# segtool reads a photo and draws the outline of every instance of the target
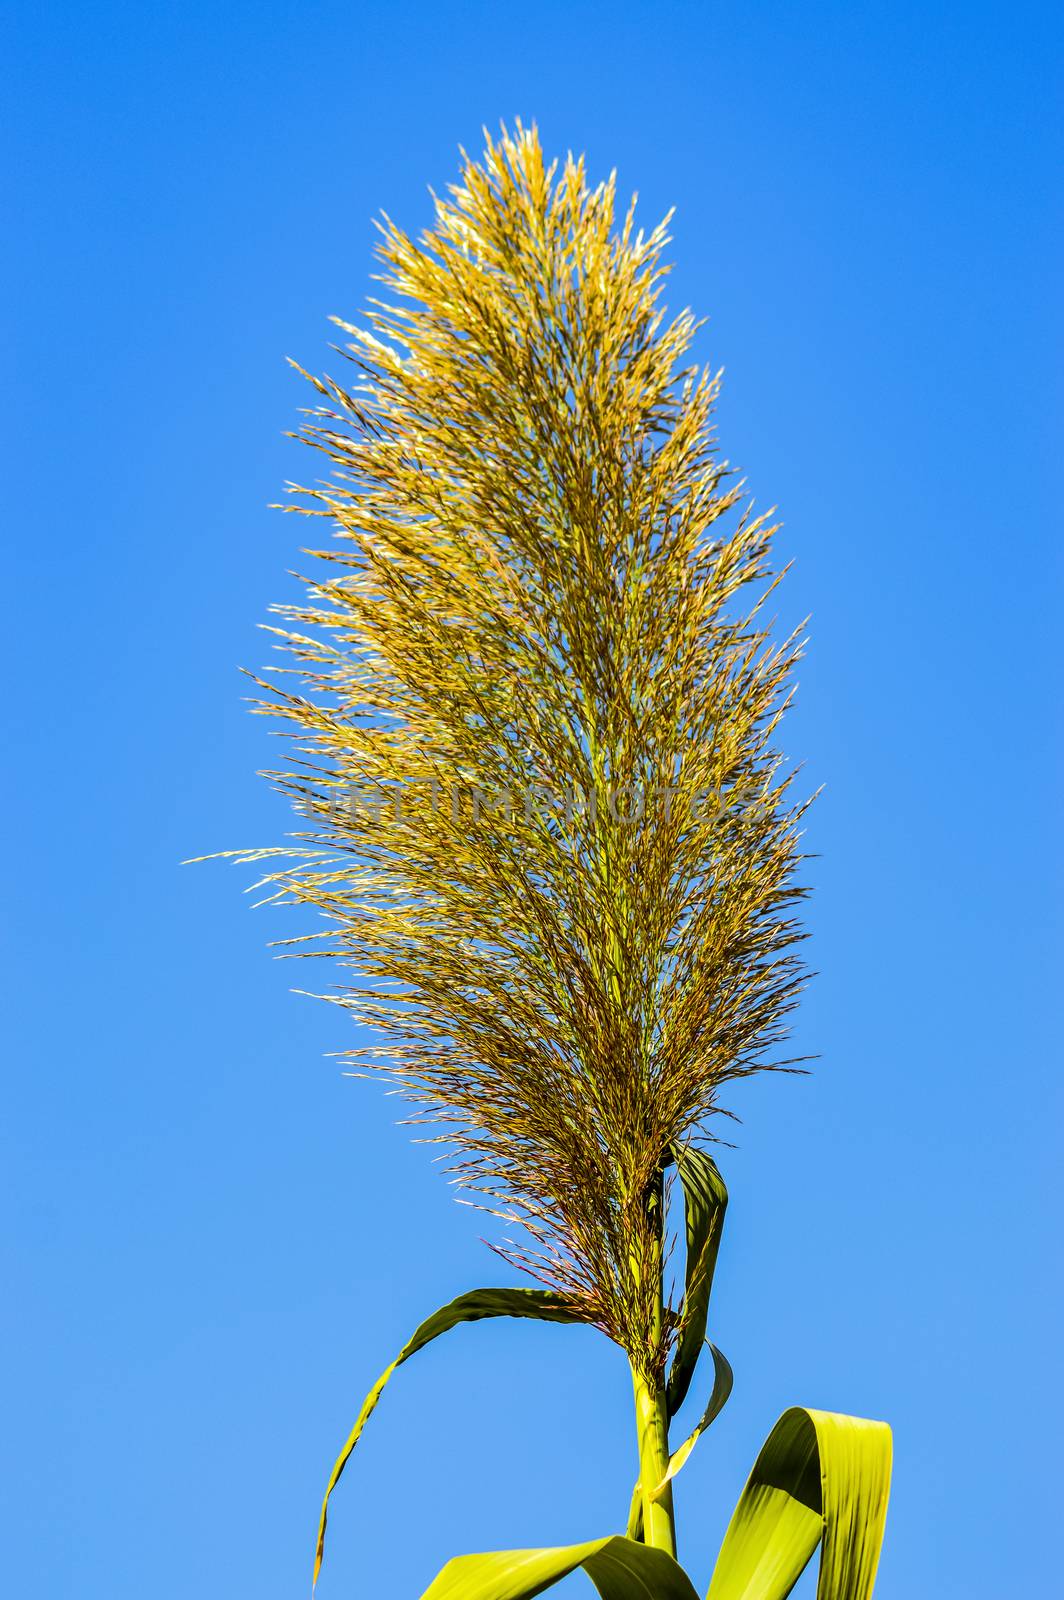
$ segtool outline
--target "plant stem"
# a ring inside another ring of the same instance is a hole
[[[643,1516],[643,1540],[649,1546],[664,1550],[675,1557],[676,1549],[672,1487],[670,1483],[658,1499],[652,1499],[653,1493],[664,1477],[668,1467],[669,1455],[667,1414],[664,1389],[652,1387],[633,1367],[633,1381],[640,1462],[640,1482]]]
[[[665,1477],[669,1461],[668,1417],[664,1381],[650,1382],[633,1364],[632,1371],[640,1465],[640,1483],[643,1517],[643,1538],[645,1543],[675,1556],[676,1546],[673,1501],[671,1484],[656,1498],[654,1492]],[[654,1285],[655,1307],[651,1337],[655,1347],[660,1343],[663,1317],[663,1295],[664,1175],[660,1173],[646,1202],[654,1244],[650,1261],[645,1264]]]

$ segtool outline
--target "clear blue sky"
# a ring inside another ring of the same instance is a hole
[[[962,4],[120,5],[19,5],[5,23],[4,473],[8,922],[2,1348],[6,1498],[0,1586],[42,1600],[303,1596],[323,1477],[369,1383],[424,1312],[501,1270],[377,1089],[343,1081],[325,1053],[350,1044],[341,1015],[290,994],[291,970],[267,959],[277,917],[250,911],[235,871],[177,864],[199,851],[279,840],[289,817],[254,771],[274,758],[265,724],[245,715],[237,666],[264,663],[266,604],[291,593],[301,527],[265,508],[305,465],[284,434],[306,396],[282,358],[327,365],[328,312],[356,316],[370,290],[372,217],[381,207],[415,230],[485,122],[536,117],[548,149],[578,148],[640,195],[647,221],[676,204],[672,301],[710,316],[700,353],[728,371],[719,427],[726,452],[786,517],[784,621],[812,613],[812,646],[786,744],[825,792],[811,825],[815,983],[801,1012],[798,1045],[822,1055],[814,1077],[744,1087],[713,1334],[737,1371],[733,1401],[677,1487],[683,1553],[703,1589],[722,1529],[762,1436],[792,1401],[888,1418],[896,1430],[896,1486],[878,1592],[881,1600],[1050,1594],[1058,1568],[1060,1393],[1059,781],[1060,431],[1060,24],[1053,6]],[[625,1366],[612,1346],[588,1331],[494,1324],[460,1330],[405,1369],[380,1406],[337,1499],[322,1596],[415,1597],[452,1552],[592,1537],[622,1521],[633,1471]]]

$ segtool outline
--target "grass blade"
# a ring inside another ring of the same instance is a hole
[[[794,1407],[780,1417],[760,1453],[725,1534],[706,1600],[785,1600],[816,1549],[821,1544],[817,1600],[870,1600],[887,1516],[892,1451],[890,1427],[881,1422]]]
[[[463,1322],[506,1316],[570,1323],[585,1320],[564,1297],[550,1290],[490,1288],[470,1291],[441,1308],[421,1323],[393,1361],[380,1376],[364,1400],[357,1419],[331,1472],[321,1510],[315,1555],[313,1585],[317,1582],[321,1567],[330,1498],[367,1422],[392,1374],[404,1362],[431,1341]]]
[[[686,1245],[685,1296],[676,1352],[668,1380],[667,1401],[669,1417],[675,1416],[687,1394],[705,1339],[710,1294],[728,1198],[727,1188],[716,1165],[708,1155],[695,1148],[675,1148],[674,1157],[684,1196]]]
[[[584,1544],[549,1548],[504,1551],[460,1556],[447,1563],[420,1600],[530,1600],[582,1566],[603,1600],[697,1600],[697,1594],[683,1569],[667,1554],[617,1535]]]
[[[683,1467],[702,1434],[719,1415],[730,1396],[733,1385],[733,1371],[727,1359],[717,1347],[706,1341],[714,1362],[714,1384],[708,1404],[697,1426],[671,1456],[667,1473],[655,1493],[654,1498],[659,1498],[665,1487]]]

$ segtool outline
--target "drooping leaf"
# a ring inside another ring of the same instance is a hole
[[[582,1566],[604,1600],[697,1600],[696,1591],[680,1565],[663,1551],[647,1547],[622,1536],[616,1535],[584,1544],[550,1548],[503,1551],[460,1556],[449,1561],[423,1595],[421,1600],[530,1600]]]
[[[763,1446],[725,1534],[706,1600],[785,1600],[820,1543],[821,1547],[817,1600],[870,1600],[885,1526],[891,1467],[891,1432],[886,1423],[794,1407],[782,1415]]]
[[[729,1361],[716,1346],[706,1340],[714,1362],[714,1384],[708,1404],[697,1426],[670,1457],[668,1469],[661,1483],[654,1492],[654,1499],[660,1498],[666,1486],[683,1467],[702,1434],[718,1416],[729,1398],[733,1385],[733,1373]]]
[[[531,1289],[487,1288],[468,1292],[442,1307],[421,1323],[393,1361],[385,1370],[366,1396],[356,1421],[332,1470],[321,1509],[314,1565],[314,1585],[320,1573],[330,1497],[362,1432],[386,1385],[396,1368],[434,1339],[461,1323],[496,1317],[517,1317],[571,1323],[585,1320],[582,1314],[562,1296],[552,1291]]]
[[[676,1147],[673,1154],[684,1195],[686,1251],[684,1303],[676,1351],[667,1385],[667,1405],[669,1417],[675,1416],[687,1394],[705,1339],[710,1295],[728,1197],[726,1186],[713,1160],[704,1152],[692,1147]]]

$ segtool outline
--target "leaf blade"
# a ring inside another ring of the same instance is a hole
[[[726,1185],[714,1161],[704,1152],[693,1147],[674,1147],[672,1154],[683,1189],[685,1217],[686,1251],[684,1305],[676,1351],[667,1385],[667,1403],[669,1418],[675,1416],[687,1394],[705,1339],[710,1296],[728,1197]]]
[[[886,1423],[797,1407],[784,1412],[764,1444],[726,1530],[706,1600],[785,1600],[819,1544],[821,1550],[816,1600],[868,1600],[872,1593],[885,1524],[891,1472],[891,1432]]]
[[[667,1472],[654,1492],[653,1498],[660,1498],[666,1486],[683,1467],[702,1434],[719,1415],[731,1394],[733,1383],[733,1373],[730,1363],[720,1350],[710,1342],[706,1342],[714,1361],[714,1384],[708,1404],[697,1426],[671,1456]]]
[[[330,1498],[369,1418],[375,1408],[386,1385],[397,1368],[431,1341],[463,1322],[506,1316],[577,1324],[586,1320],[563,1296],[547,1289],[475,1289],[460,1296],[439,1309],[422,1322],[367,1394],[355,1423],[332,1469],[321,1508],[316,1545],[312,1587],[316,1585],[322,1564]]]
[[[448,1562],[422,1596],[420,1600],[530,1600],[582,1566],[604,1600],[697,1600],[696,1591],[681,1567],[663,1551],[649,1548],[619,1534],[583,1544],[527,1550],[499,1551],[457,1557]]]

